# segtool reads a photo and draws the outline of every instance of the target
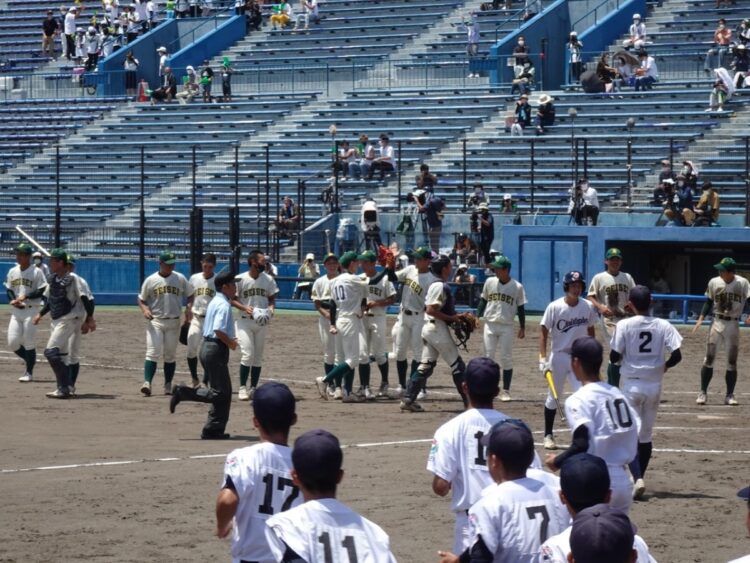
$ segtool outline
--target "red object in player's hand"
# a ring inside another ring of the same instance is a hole
[[[378,250],[378,260],[379,264],[391,270],[395,269],[395,257],[392,251],[383,245],[379,245]]]

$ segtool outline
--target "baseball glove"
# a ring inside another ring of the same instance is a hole
[[[379,264],[390,270],[395,270],[396,262],[396,258],[392,251],[388,248],[382,245],[379,245],[378,250],[378,260]]]
[[[184,345],[187,345],[188,341],[187,338],[190,326],[190,323],[184,323],[181,325],[179,337],[179,342]]]
[[[253,318],[259,326],[266,326],[269,322],[271,317],[271,313],[269,309],[259,308],[253,308]]]
[[[472,313],[467,312],[458,315],[458,320],[450,324],[456,339],[456,345],[466,351],[468,350],[466,345],[474,330],[478,328],[479,322],[476,316]]]

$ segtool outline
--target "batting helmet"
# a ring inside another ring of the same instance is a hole
[[[440,277],[443,269],[447,266],[451,264],[450,258],[444,255],[439,255],[431,261],[430,268],[431,272],[436,276]]]
[[[578,271],[571,271],[566,273],[563,279],[563,288],[565,292],[567,292],[571,283],[580,282],[585,289],[586,283],[582,273]]]

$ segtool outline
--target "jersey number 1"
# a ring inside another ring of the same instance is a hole
[[[324,563],[333,563],[333,557],[330,536],[328,532],[322,532],[318,539],[319,542],[323,545],[324,557]],[[346,549],[349,561],[349,563],[358,563],[358,559],[353,536],[345,536],[341,543],[342,547]]]
[[[264,503],[258,509],[261,514],[274,515],[273,501],[274,475],[268,472],[262,479],[266,486],[265,489]],[[289,509],[294,501],[299,495],[299,488],[293,485],[293,480],[283,477],[278,477],[277,490],[282,491],[288,487],[292,489],[284,501],[279,512],[283,512]]]

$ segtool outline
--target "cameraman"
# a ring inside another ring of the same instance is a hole
[[[479,224],[479,242],[480,252],[484,260],[484,264],[488,264],[492,261],[490,256],[492,243],[494,239],[494,220],[492,216],[489,212],[489,206],[485,203],[480,203],[477,209]]]
[[[685,181],[685,177],[681,175],[677,177],[677,184],[670,201],[664,203],[665,210],[663,214],[671,221],[673,226],[688,226],[692,225],[694,219],[693,204],[693,196],[692,191]]]
[[[428,165],[424,163],[420,165],[420,173],[416,177],[416,185],[418,189],[426,190],[432,194],[434,186],[438,183],[437,177],[434,174],[430,173]]]
[[[474,193],[470,197],[467,203],[476,211],[477,207],[482,203],[489,205],[490,202],[489,197],[484,190],[482,184],[478,183],[474,185]]]
[[[424,214],[428,229],[430,246],[433,251],[440,254],[440,242],[442,227],[442,222],[445,206],[445,204],[441,198],[434,196],[429,198],[426,202],[421,201],[421,198],[415,198],[415,202],[418,208],[418,212]]]
[[[571,200],[569,204],[569,212],[573,217],[577,225],[583,225],[583,222],[590,219],[593,226],[597,226],[599,211],[598,192],[590,186],[587,179],[583,178],[577,182],[571,194]]]

